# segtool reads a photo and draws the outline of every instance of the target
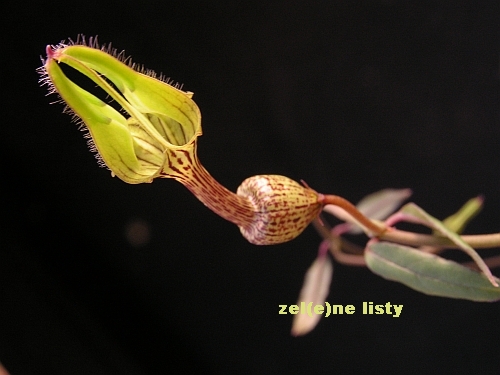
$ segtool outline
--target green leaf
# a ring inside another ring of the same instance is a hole
[[[333,273],[333,266],[328,254],[324,254],[318,256],[306,272],[303,285],[298,300],[297,305],[312,303],[312,306],[320,305],[324,305],[326,299],[329,293],[330,286]],[[321,314],[305,314],[301,313],[294,316],[291,332],[292,336],[302,336],[314,329],[322,316]]]
[[[484,199],[480,196],[471,199],[464,204],[456,213],[450,216],[443,220],[443,224],[450,230],[456,233],[460,234],[468,223],[479,213],[482,208]]]
[[[399,282],[417,291],[430,295],[484,302],[500,301],[500,288],[492,286],[485,275],[472,270],[452,261],[445,259],[433,254],[426,253],[410,247],[386,242],[372,242],[366,247],[365,258],[368,268],[376,274],[386,279]],[[498,283],[500,279],[495,278]]]
[[[498,284],[485,262],[473,248],[468,244],[456,233],[447,228],[445,224],[430,215],[413,203],[407,203],[399,212],[406,216],[408,220],[423,224],[437,231],[442,235],[448,238],[471,257],[486,276],[494,286],[498,287]]]

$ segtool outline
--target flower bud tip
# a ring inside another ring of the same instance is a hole
[[[54,50],[53,50],[51,45],[47,45],[46,48],[46,54],[48,59],[52,59],[54,55]]]

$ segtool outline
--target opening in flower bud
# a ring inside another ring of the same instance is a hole
[[[49,84],[49,92],[57,92],[68,106],[82,121],[89,131],[93,146],[98,151],[103,162],[116,176],[129,183],[149,182],[160,175],[167,164],[166,150],[182,150],[193,149],[196,139],[201,133],[201,116],[198,108],[191,98],[192,94],[184,92],[158,79],[149,71],[149,75],[136,71],[105,50],[97,48],[96,44],[91,38],[89,46],[78,44],[47,46],[47,59],[40,71],[43,77],[40,82]],[[62,71],[58,64],[65,64],[78,71],[90,79],[117,103],[119,111],[73,82]]]

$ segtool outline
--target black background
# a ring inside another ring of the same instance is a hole
[[[337,194],[355,202],[367,194],[386,187],[414,189],[412,200],[436,217],[446,217],[477,193],[486,196],[486,207],[468,229],[468,233],[498,232],[500,221],[500,144],[499,1],[246,1],[124,1],[113,3],[103,1],[14,3],[3,14],[2,103],[1,146],[3,183],[0,264],[0,361],[13,374],[145,374],[198,372],[220,374],[319,374],[382,370],[392,372],[499,374],[500,365],[500,305],[429,297],[371,274],[368,270],[336,265],[329,302],[360,307],[363,301],[404,304],[401,317],[352,315],[325,318],[311,334],[301,338],[290,337],[291,315],[278,315],[278,304],[295,304],[306,270],[315,257],[320,238],[311,227],[291,243],[261,248],[245,242],[237,228],[209,211],[181,185],[171,180],[157,180],[151,184],[127,185],[98,167],[75,125],[38,83],[36,70],[46,46],[82,33],[125,50],[135,60],[184,84],[202,110],[204,135],[199,139],[199,159],[215,178],[233,191],[247,177],[257,174],[282,174],[305,182],[320,192]],[[126,240],[126,227],[135,221],[151,228],[148,244],[136,248]]]

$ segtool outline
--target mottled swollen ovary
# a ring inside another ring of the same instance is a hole
[[[318,199],[318,194],[311,189],[302,186],[287,177],[276,175],[258,175],[246,179],[237,190],[237,195],[245,197],[254,205],[254,220],[249,226],[240,226],[241,233],[250,242],[258,245],[283,243],[297,237],[321,211],[322,206]]]

